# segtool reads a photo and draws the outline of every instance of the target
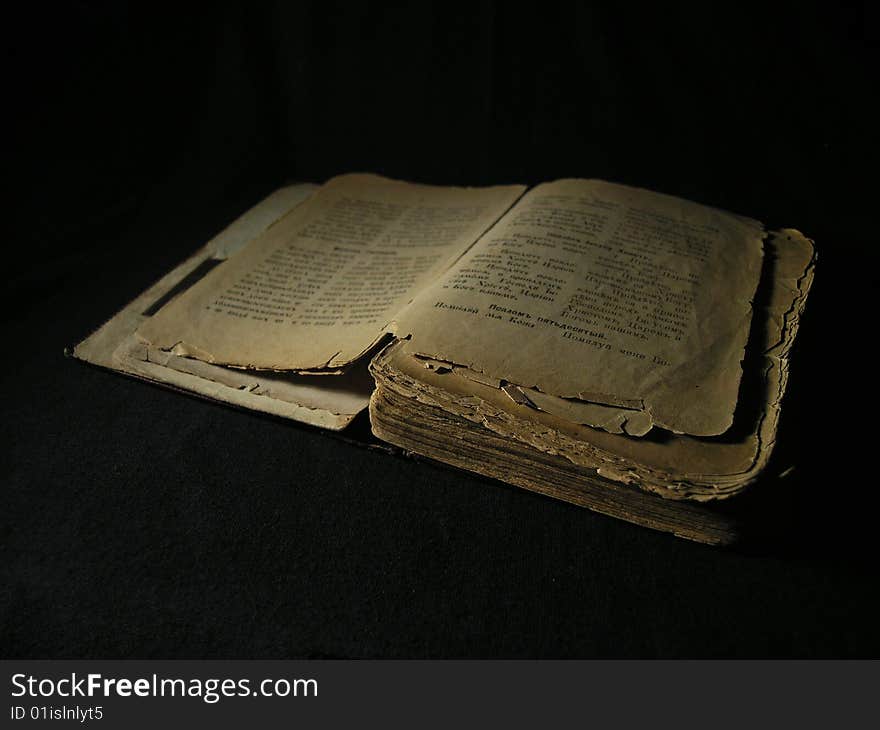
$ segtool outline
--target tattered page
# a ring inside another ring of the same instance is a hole
[[[439,362],[414,355],[414,342],[403,341],[385,349],[370,365],[380,391],[392,389],[418,403],[415,409],[433,406],[474,423],[516,443],[520,443],[588,469],[597,469],[600,476],[634,485],[670,498],[704,501],[731,497],[757,478],[767,464],[774,444],[788,372],[788,357],[812,281],[816,254],[812,243],[797,231],[789,229],[773,233],[767,242],[767,253],[757,294],[755,322],[750,333],[742,385],[733,427],[725,435],[709,438],[679,435],[658,431],[645,438],[633,438],[579,425],[565,414],[553,413],[529,403],[515,403],[502,388],[500,381],[473,378],[473,373],[458,367],[443,367]],[[376,434],[386,439],[384,428],[374,412],[371,417]],[[432,440],[441,441],[456,437],[443,429]],[[407,442],[404,447],[419,451],[419,446]],[[510,479],[503,471],[492,476]]]
[[[732,423],[742,371],[741,364],[752,318],[752,302],[761,273],[764,230],[758,222],[669,196],[600,181],[564,180],[535,187],[437,282],[420,294],[398,319],[397,334],[413,336],[410,351],[514,384],[527,394],[532,388],[549,408],[546,396],[568,399],[573,407],[583,403],[639,414],[638,418],[601,417],[618,428],[629,420],[636,424],[632,435],[644,434],[654,425],[679,433],[708,436],[724,433]]]
[[[258,369],[304,371],[332,370],[344,367],[366,352],[387,332],[396,314],[465,252],[522,194],[524,187],[458,188],[409,184],[372,175],[353,174],[334,178],[306,201],[176,299],[166,305],[138,330],[139,337],[150,347],[216,364]]]
[[[190,257],[141,294],[73,349],[72,356],[99,366],[251,410],[263,412],[333,430],[343,429],[366,407],[372,390],[372,381],[363,364],[347,369],[344,374],[331,378],[317,378],[287,373],[245,371],[206,363],[148,347],[135,336],[135,331],[166,303],[184,291],[208,271],[253,240],[276,221],[305,200],[318,188],[313,185],[301,184],[281,188],[243,215]]]

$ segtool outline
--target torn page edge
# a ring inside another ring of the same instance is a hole
[[[623,458],[590,443],[569,436],[555,429],[517,418],[512,414],[497,410],[478,396],[450,398],[448,393],[412,379],[399,370],[387,371],[385,365],[393,350],[389,345],[370,363],[370,369],[381,388],[390,387],[406,397],[438,407],[479,423],[501,435],[529,444],[547,453],[562,456],[577,465],[597,470],[600,475],[613,480],[634,485],[668,499],[704,502],[725,499],[739,493],[757,479],[769,460],[775,440],[781,405],[788,379],[788,362],[786,357],[765,355],[765,365],[761,370],[766,383],[773,369],[778,368],[779,375],[766,409],[756,425],[757,449],[749,466],[736,473],[714,474],[694,473],[674,475],[665,470],[628,462]],[[798,232],[792,230],[793,235],[811,246],[811,257],[795,280],[796,286],[786,285],[786,278],[778,280],[777,285],[786,288],[789,294],[782,294],[788,303],[777,343],[783,343],[786,355],[796,335],[798,320],[803,311],[812,281],[816,256],[815,244]],[[775,246],[785,245],[781,240]],[[772,318],[771,309],[766,312]]]
[[[643,436],[649,432],[654,424],[650,413],[638,407],[642,403],[631,400],[631,406],[619,406],[605,402],[574,398],[563,398],[501,379],[495,378],[462,365],[413,352],[413,357],[429,369],[440,374],[448,372],[475,382],[501,390],[516,404],[552,414],[578,424],[586,425],[618,434],[623,433],[637,437]]]
[[[339,431],[344,429],[358,414],[335,414],[327,410],[309,407],[276,399],[252,392],[251,390],[235,388],[184,372],[171,371],[175,377],[169,377],[169,368],[145,361],[123,368],[114,368],[119,372],[145,380],[174,388],[209,400],[218,401],[252,411],[263,413],[330,430]]]
[[[276,384],[262,380],[255,373],[248,378],[249,373],[209,364],[147,347],[141,343],[122,344],[114,354],[114,358],[119,365],[125,367],[136,367],[141,363],[169,371],[169,376],[173,378],[172,374],[186,375],[199,380],[216,384],[233,390],[247,392],[253,395],[292,405],[300,408],[329,414],[341,417],[353,417],[363,410],[363,406],[344,411],[318,406],[313,406],[279,392]],[[368,395],[365,391],[363,398],[365,403]]]

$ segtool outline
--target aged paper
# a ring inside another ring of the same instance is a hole
[[[133,336],[121,343],[112,356],[117,368],[134,375],[160,382],[234,405],[333,430],[340,430],[349,424],[368,404],[373,384],[365,363],[359,363],[334,377],[318,378],[292,373],[235,369],[212,364],[162,351],[150,350]]]
[[[97,365],[239,407],[266,413],[333,430],[342,430],[367,406],[373,383],[363,365],[334,378],[317,378],[287,374],[246,372],[209,364],[167,352],[151,350],[133,335],[137,328],[147,321],[157,304],[170,299],[186,280],[207,264],[221,260],[241,249],[279,219],[314,193],[315,185],[295,185],[280,189],[246,213],[199,250],[131,302],[111,319],[74,348],[72,356]]]
[[[306,371],[338,368],[352,362],[377,343],[399,311],[468,249],[522,194],[524,187],[460,188],[408,184],[371,175],[354,174],[333,178],[308,200],[148,320],[137,332],[152,347],[213,363],[256,369]]]
[[[761,272],[764,230],[758,222],[676,198],[601,181],[561,180],[534,188],[465,255],[402,313],[397,324],[398,336],[412,335],[412,351],[550,395],[643,413],[630,434],[645,433],[651,423],[681,434],[712,435],[724,433],[732,423],[742,371],[741,362],[752,319],[752,302]],[[613,431],[623,423],[612,418]]]
[[[585,468],[597,469],[600,476],[634,485],[667,498],[709,501],[732,496],[754,481],[766,466],[774,443],[788,371],[788,357],[812,280],[816,253],[811,242],[797,231],[788,228],[771,236],[756,305],[756,324],[750,336],[742,398],[736,413],[734,428],[726,435],[710,438],[666,434],[658,438],[633,438],[579,425],[579,421],[513,402],[499,387],[502,382],[461,377],[460,369],[444,367],[437,360],[427,369],[423,358],[413,353],[414,343],[405,341],[385,350],[371,365],[379,387],[372,400],[380,397],[379,391],[392,389],[417,403],[410,408],[439,407],[504,437]],[[456,438],[444,432],[436,438]]]

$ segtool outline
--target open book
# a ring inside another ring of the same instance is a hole
[[[466,188],[417,185],[359,173],[335,178],[322,186],[298,185],[279,190],[184,262],[74,349],[77,358],[224,402],[339,431],[368,407],[374,435],[403,449],[618,517],[703,542],[724,543],[736,538],[736,524],[716,505],[740,493],[763,473],[775,440],[790,351],[811,282],[815,258],[813,244],[795,229],[769,232],[757,221],[669,196],[595,180],[560,180],[539,185]]]

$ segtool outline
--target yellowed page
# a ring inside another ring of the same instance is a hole
[[[341,367],[358,358],[381,338],[398,312],[467,250],[522,194],[524,187],[460,188],[416,185],[365,174],[350,174],[332,179],[309,199],[155,315],[138,330],[139,337],[154,347],[215,364],[271,370],[316,370]]]
[[[286,372],[250,371],[215,365],[161,351],[149,351],[145,345],[132,337],[122,343],[113,354],[113,368],[137,376],[196,393],[209,398],[252,410],[264,412],[331,430],[343,430],[367,405],[374,386],[364,363],[358,363],[341,374],[325,378],[318,378]]]
[[[760,304],[756,310],[756,325],[750,337],[745,388],[747,392],[736,415],[734,428],[723,436],[711,438],[664,434],[658,439],[633,438],[579,425],[565,416],[513,403],[501,390],[498,382],[479,382],[461,375],[459,368],[425,367],[424,358],[412,356],[413,342],[400,342],[382,352],[371,364],[379,388],[395,387],[426,406],[438,406],[503,435],[588,468],[597,468],[600,475],[618,481],[627,482],[669,498],[705,501],[733,496],[756,479],[767,464],[774,444],[788,372],[788,358],[813,278],[816,254],[813,243],[796,230],[786,229],[775,233],[768,243],[768,255],[759,292]]]
[[[93,364],[247,409],[266,413],[333,430],[342,430],[367,406],[373,383],[364,366],[355,366],[340,376],[317,378],[285,373],[250,372],[213,365],[149,348],[135,338],[135,330],[149,319],[149,313],[158,302],[173,295],[175,289],[206,262],[224,259],[241,249],[289,211],[314,193],[316,185],[300,184],[280,189],[246,213],[190,257],[137,297],[111,319],[74,348],[72,356]]]
[[[647,432],[646,421],[675,432],[706,436],[724,433],[731,426],[742,371],[741,362],[752,319],[752,301],[761,273],[764,231],[758,222],[666,195],[599,181],[563,180],[535,187],[438,281],[422,292],[398,319],[398,335],[412,334],[412,352],[448,362],[551,395],[645,412],[637,432]]]

